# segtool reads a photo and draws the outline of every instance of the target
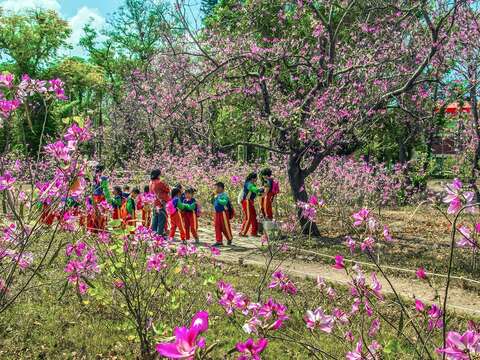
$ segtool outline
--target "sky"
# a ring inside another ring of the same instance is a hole
[[[83,33],[83,27],[90,22],[94,28],[99,29],[106,25],[106,20],[123,2],[123,0],[0,0],[0,6],[6,10],[14,12],[20,11],[31,8],[36,8],[53,9],[60,13],[62,17],[68,20],[72,29],[72,33],[70,39],[70,44],[74,47],[72,51],[67,51],[67,55],[75,55],[80,56],[84,55],[82,48],[78,46],[78,42]],[[195,8],[200,7],[196,4]]]

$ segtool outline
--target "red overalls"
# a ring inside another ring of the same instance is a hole
[[[228,212],[229,211],[225,210],[223,211],[216,211],[214,221],[216,242],[221,244],[223,241],[223,237],[224,235],[227,241],[232,241],[233,238]]]

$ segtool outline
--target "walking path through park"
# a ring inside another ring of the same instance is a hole
[[[330,265],[320,262],[309,262],[294,258],[290,260],[274,262],[274,267],[280,265],[280,268],[285,272],[297,277],[316,279],[318,275],[322,277],[327,281],[335,283],[346,284],[349,280],[345,272],[334,269]],[[236,235],[232,246],[225,246],[220,248],[221,254],[218,259],[227,263],[235,263],[265,267],[265,259],[260,250],[261,243],[259,238],[240,238]],[[399,295],[405,298],[410,299],[416,298],[428,303],[434,302],[439,303],[438,298],[435,302],[435,291],[424,283],[416,279],[398,276],[387,275],[389,279],[394,286]],[[480,294],[478,290],[466,290],[452,284],[449,291],[449,309],[459,312],[474,314],[480,316]],[[214,230],[205,226],[199,229],[200,240],[202,244],[214,244]],[[378,278],[382,285],[384,293],[394,294],[386,279],[377,273]],[[439,287],[440,295],[443,297],[444,287]]]

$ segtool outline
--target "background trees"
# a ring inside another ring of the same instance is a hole
[[[247,0],[202,1],[202,10],[205,15],[203,26],[193,23],[187,3],[179,0],[172,4],[155,1],[126,0],[123,6],[109,19],[108,26],[101,31],[86,25],[81,43],[87,54],[85,59],[61,57],[61,51],[70,33],[68,25],[53,12],[30,12],[23,14],[1,14],[3,67],[13,69],[18,75],[44,73],[64,79],[70,103],[61,105],[45,123],[48,135],[78,116],[91,116],[96,132],[96,145],[91,154],[114,166],[123,166],[134,158],[149,156],[159,151],[178,154],[193,145],[206,151],[249,161],[264,161],[279,157],[285,162],[294,202],[308,202],[308,178],[325,158],[332,155],[364,157],[368,162],[408,163],[415,155],[422,163],[415,168],[427,174],[431,166],[434,143],[445,127],[444,107],[452,100],[472,101],[473,116],[478,113],[476,99],[475,40],[468,34],[475,33],[478,10],[463,1],[411,2],[407,4],[381,0],[366,2],[354,0],[317,2]],[[19,119],[12,129],[4,129],[3,139],[28,152],[35,152],[35,137],[44,121],[33,121],[31,129]],[[478,171],[478,153],[472,144],[470,180],[474,184]],[[452,83],[457,84],[463,73],[467,85],[456,87],[466,91],[452,91]],[[19,33],[32,41],[21,45]],[[475,118],[464,128],[474,129]],[[303,225],[311,225],[298,212]],[[36,117],[40,120],[42,112],[39,104]]]

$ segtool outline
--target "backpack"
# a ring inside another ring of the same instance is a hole
[[[172,215],[176,212],[176,208],[173,202],[173,199],[167,202],[165,208],[166,208],[166,212],[170,215]]]
[[[244,194],[244,190],[242,187],[242,189],[239,193],[237,197],[237,204],[241,205],[243,200]]]
[[[271,191],[272,195],[276,195],[280,193],[280,191],[279,182],[275,180],[272,180],[272,187]]]
[[[235,211],[230,201],[229,200],[226,206],[227,208],[228,216],[229,220],[233,219],[235,215]]]

